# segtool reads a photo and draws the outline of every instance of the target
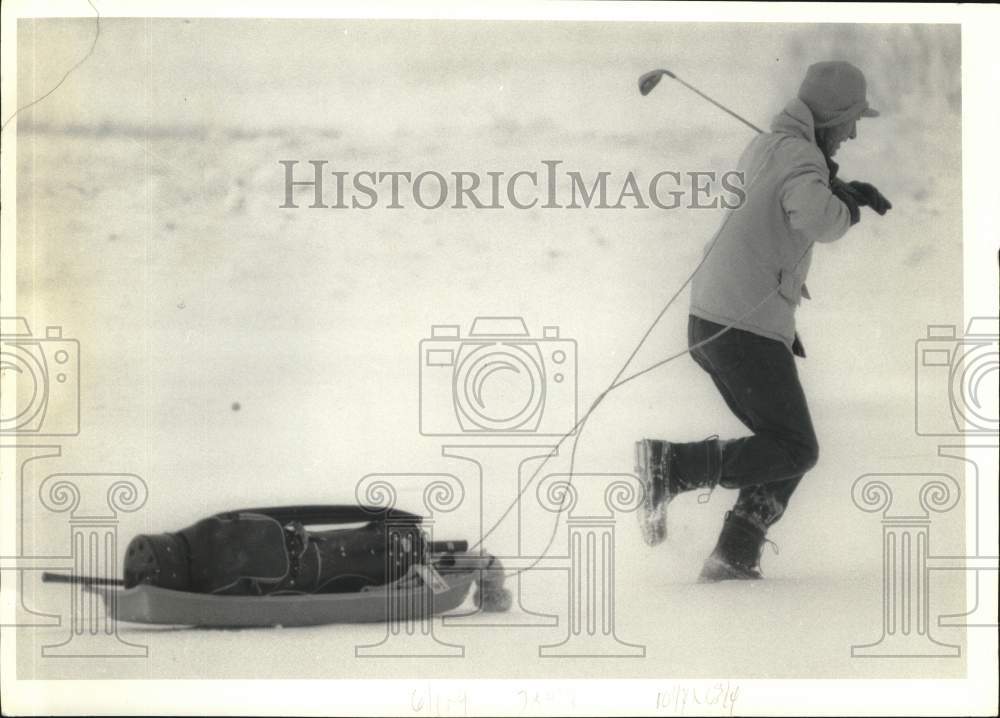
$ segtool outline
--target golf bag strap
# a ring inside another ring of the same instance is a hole
[[[419,524],[423,521],[421,516],[398,509],[387,509],[379,507],[354,505],[304,505],[297,506],[254,508],[224,513],[253,513],[266,515],[283,524],[296,521],[306,526],[310,525],[356,523],[383,523],[390,522]]]

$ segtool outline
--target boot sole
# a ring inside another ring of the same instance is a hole
[[[764,577],[758,572],[745,570],[710,556],[704,563],[697,581],[698,584],[716,583],[729,580],[753,581],[760,580]]]
[[[635,442],[635,471],[643,487],[643,499],[637,511],[637,515],[641,532],[645,543],[650,546],[655,546],[663,542],[667,537],[666,520],[666,501],[661,501],[658,506],[655,501],[653,469],[651,465],[651,453],[648,439]]]

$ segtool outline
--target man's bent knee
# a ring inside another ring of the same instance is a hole
[[[793,460],[796,467],[796,473],[804,474],[810,470],[818,463],[819,453],[818,443],[814,437],[811,437],[795,446],[792,452]]]

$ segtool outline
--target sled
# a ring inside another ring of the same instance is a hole
[[[473,567],[481,557],[470,557],[466,568],[445,570],[437,573],[443,583],[431,586],[415,572],[395,583],[350,593],[267,596],[222,596],[173,590],[149,585],[141,585],[126,589],[106,584],[84,583],[82,587],[102,598],[108,618],[123,622],[149,624],[194,626],[214,628],[311,626],[338,623],[382,623],[392,621],[418,620],[458,608],[466,599],[479,571]],[[57,581],[68,578],[60,575]]]
[[[424,553],[419,561],[401,567],[397,580],[379,581],[380,573],[358,590],[310,591],[279,586],[277,591],[257,595],[244,592],[190,590],[187,585],[165,584],[141,576],[129,567],[152,565],[153,561],[139,551],[127,551],[124,580],[44,573],[42,581],[69,583],[102,599],[107,617],[119,622],[223,628],[319,625],[337,623],[379,623],[422,620],[456,609],[465,601],[474,582],[477,586],[475,605],[487,611],[505,611],[510,605],[509,591],[503,587],[504,577],[501,564],[490,554],[469,552],[466,541],[425,541],[420,533]],[[240,521],[263,517],[282,523],[296,521],[310,525],[351,523],[368,519],[367,529],[377,528],[390,518],[419,528],[420,517],[398,510],[387,512],[367,507],[337,506],[297,506],[229,512],[216,517],[235,515]],[[353,537],[365,535],[365,529],[327,534],[340,537],[341,543],[331,543],[333,556]],[[357,577],[354,564],[345,566],[345,576]],[[150,538],[142,535],[132,542],[137,545]],[[243,549],[257,545],[243,541]],[[382,568],[382,559],[377,557],[378,568]]]

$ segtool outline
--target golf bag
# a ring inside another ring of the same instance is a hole
[[[303,506],[295,507],[251,509],[216,514],[178,532],[136,536],[126,548],[124,562],[124,586],[128,588],[145,584],[173,590],[219,595],[250,596],[354,592],[399,580],[413,567],[428,563],[433,548],[456,551],[455,543],[432,547],[420,526],[421,517],[404,511],[355,506]],[[308,530],[307,525],[363,524],[322,530]]]

